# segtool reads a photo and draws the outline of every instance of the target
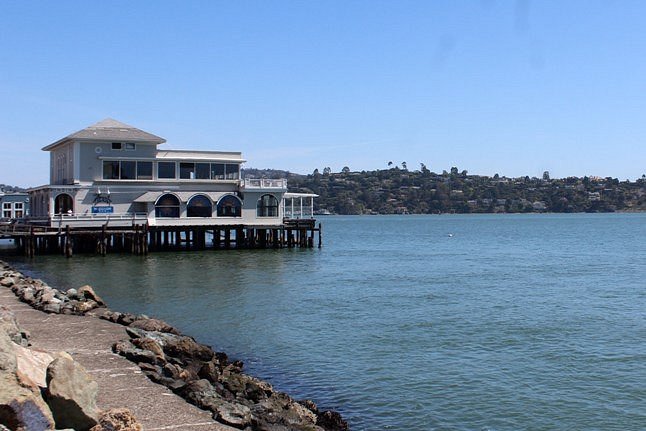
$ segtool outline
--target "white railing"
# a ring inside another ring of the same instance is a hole
[[[287,205],[284,210],[284,217],[290,219],[307,219],[314,218],[313,212],[310,207],[303,208],[303,210],[297,209],[291,210]]]
[[[147,219],[148,215],[147,213],[99,213],[77,214],[59,214],[55,215],[50,219],[53,221],[81,221],[112,220],[117,220],[121,221],[126,220],[136,220]]]
[[[262,179],[246,178],[244,180],[243,187],[247,189],[287,189],[287,179]]]

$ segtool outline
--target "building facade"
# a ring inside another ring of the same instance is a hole
[[[0,192],[0,210],[1,208],[0,218],[5,220],[10,219],[21,219],[30,215],[30,199],[28,193],[4,193]]]
[[[60,139],[42,149],[50,153],[50,184],[29,190],[32,220],[53,226],[63,224],[74,227],[110,225],[114,226],[146,223],[150,226],[215,226],[238,225],[272,227],[282,225],[285,214],[284,196],[287,191],[287,180],[249,179],[241,180],[240,173],[241,166],[245,161],[240,152],[163,150],[159,148],[165,139],[112,119],[107,119]]]

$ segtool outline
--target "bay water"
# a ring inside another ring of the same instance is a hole
[[[320,407],[338,409],[356,430],[646,430],[646,214],[531,214],[521,215],[359,216],[323,217],[323,249],[217,251],[157,253],[143,257],[113,254],[106,256],[47,256],[6,258],[20,269],[61,289],[91,284],[114,310],[148,314],[168,321],[186,334],[244,361],[246,372],[272,382],[275,388],[298,398],[313,398]]]

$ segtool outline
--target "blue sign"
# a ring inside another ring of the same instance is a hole
[[[105,214],[111,213],[115,212],[113,206],[95,206],[93,207],[92,208],[92,213],[95,214]]]

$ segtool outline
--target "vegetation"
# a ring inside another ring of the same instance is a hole
[[[431,171],[422,163],[419,170],[409,171],[403,163],[401,168],[389,162],[390,169],[370,171],[353,172],[346,166],[340,173],[332,173],[330,168],[324,168],[321,174],[317,168],[311,175],[291,174],[285,171],[261,170],[245,170],[243,175],[271,178],[289,178],[289,192],[315,193],[320,196],[315,201],[315,210],[321,213],[344,214],[393,214],[535,212],[589,212],[646,211],[646,174],[635,182],[608,177],[571,177],[560,179],[551,179],[548,171],[542,174],[542,178],[531,177],[509,178],[497,174],[492,177],[467,174],[467,170],[459,171],[456,166],[440,174]]]

